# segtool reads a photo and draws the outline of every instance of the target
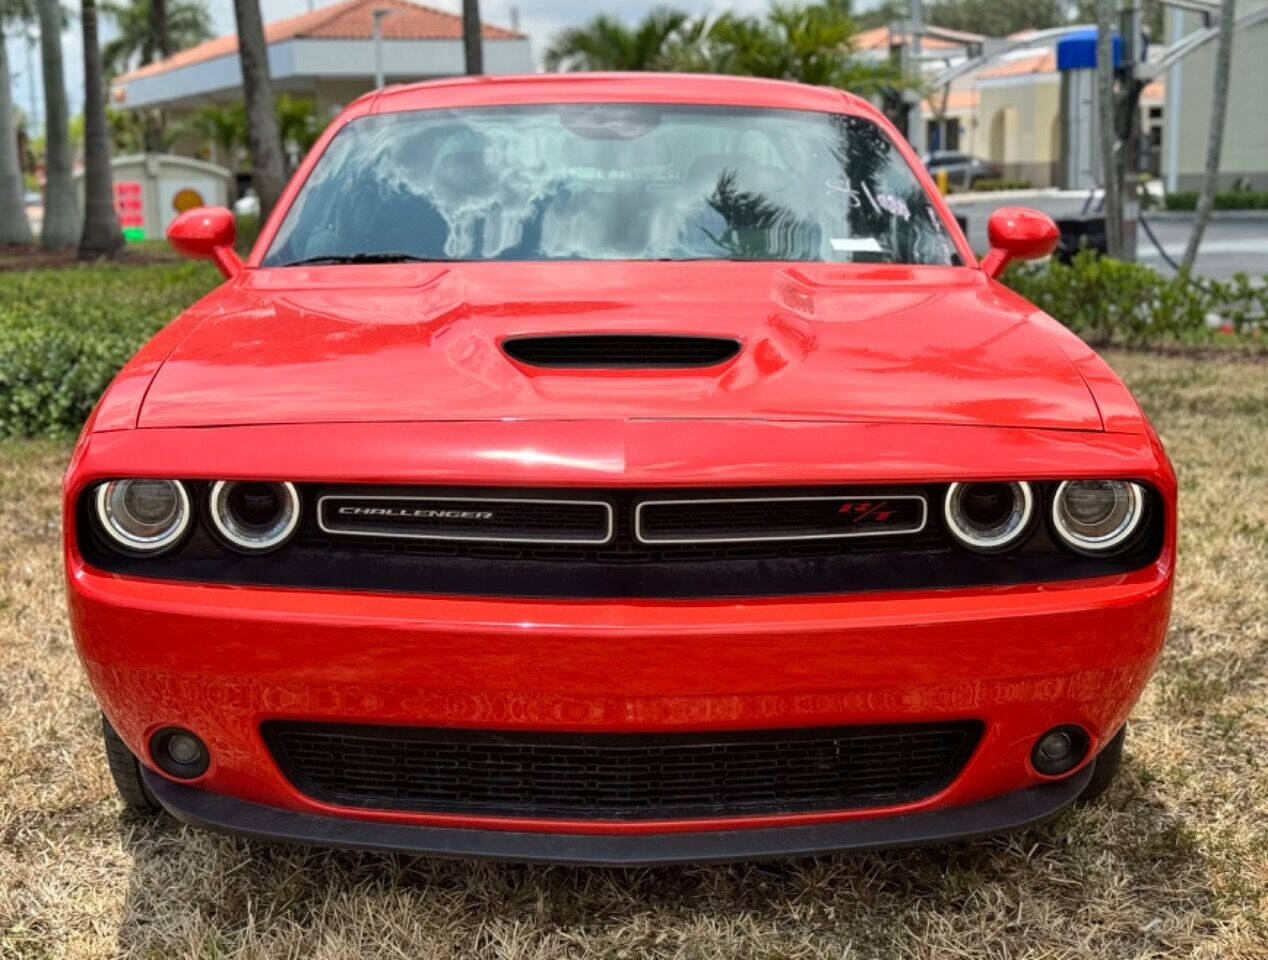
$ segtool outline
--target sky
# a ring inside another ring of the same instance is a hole
[[[666,0],[481,0],[481,14],[484,21],[510,27],[518,10],[520,29],[530,36],[534,52],[538,57],[553,34],[561,28],[584,21],[601,12],[633,22],[654,7],[665,4]],[[15,104],[25,113],[40,121],[44,113],[38,42],[27,43],[18,28],[10,27],[6,34],[9,67],[13,77],[12,93]],[[63,34],[63,55],[68,99],[72,116],[81,110],[83,79],[82,45],[77,23]],[[759,12],[767,8],[769,0],[672,0],[672,6],[692,12],[718,12],[725,10],[743,13]],[[310,0],[260,0],[265,21],[280,19],[308,11]],[[216,34],[234,32],[233,0],[207,0]],[[460,14],[462,0],[416,0],[423,4]],[[103,42],[114,36],[108,17],[102,17],[101,29]],[[338,0],[313,0],[317,8]]]

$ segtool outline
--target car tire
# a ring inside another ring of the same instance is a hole
[[[1087,785],[1079,796],[1076,802],[1080,804],[1094,802],[1104,794],[1116,778],[1121,764],[1126,734],[1126,724],[1124,724],[1093,761],[1092,775]]]
[[[104,715],[101,719],[104,745],[107,763],[118,794],[130,811],[137,814],[152,815],[162,811],[161,805],[145,783],[142,775],[140,763],[120,738]]]

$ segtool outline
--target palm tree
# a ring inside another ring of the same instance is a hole
[[[702,33],[699,44],[674,64],[676,68],[782,79],[870,94],[904,83],[900,73],[889,63],[870,63],[854,58],[855,25],[842,3],[831,3],[803,6],[774,3],[764,19],[723,14]]]
[[[11,93],[10,72],[7,59],[7,46],[2,27],[8,19],[16,19],[27,11],[17,9],[17,3],[0,1],[0,244],[31,244],[33,238],[25,211],[23,178],[18,150],[17,126]]]
[[[1096,72],[1097,121],[1099,129],[1101,172],[1104,189],[1103,205],[1105,216],[1106,250],[1109,257],[1122,258],[1123,234],[1120,164],[1120,146],[1117,137],[1115,82],[1112,49],[1112,36],[1116,27],[1117,11],[1117,0],[1096,0],[1097,23]]]
[[[465,63],[465,71],[467,75],[479,75],[483,73],[482,39],[482,30],[479,6],[479,0],[463,0],[463,28]]]
[[[62,14],[58,0],[36,0],[40,29],[42,71],[45,98],[46,178],[41,246],[46,249],[69,249],[75,246],[79,238],[79,214],[72,181],[72,163],[69,133],[69,113],[65,89],[61,44]]]
[[[102,5],[101,10],[113,19],[120,36],[105,46],[102,54],[107,74],[113,76],[125,71],[135,62],[146,64],[161,60],[178,50],[185,49],[210,38],[212,34],[210,17],[203,0],[131,0],[123,2],[114,1]],[[164,147],[165,115],[159,110],[144,111],[144,149],[148,152],[161,152]]]
[[[106,74],[111,77],[124,72],[134,64],[149,64],[173,53],[191,47],[212,37],[212,25],[208,9],[202,0],[130,0],[126,2],[112,1],[100,4],[100,12],[112,19],[119,36],[103,46],[102,55]],[[151,17],[157,11],[163,17],[162,23],[156,31]]]
[[[662,7],[651,11],[632,30],[614,17],[602,14],[596,16],[580,27],[564,30],[557,35],[544,55],[546,68],[553,71],[594,70],[641,71],[668,68],[673,47],[691,27],[694,20],[684,12]]]
[[[114,206],[109,138],[105,107],[105,90],[95,0],[81,0],[81,23],[84,57],[84,110],[85,212],[79,246],[79,257],[89,259],[112,254],[125,243]]]
[[[210,162],[236,170],[236,152],[246,142],[246,118],[243,104],[235,103],[226,106],[209,105],[194,112],[183,124],[185,128],[206,140],[210,146]]]
[[[663,7],[652,11],[632,29],[608,15],[597,16],[581,27],[560,32],[545,54],[545,65],[551,70],[647,70],[670,69],[692,72],[710,72],[784,79],[869,93],[910,83],[889,63],[868,63],[853,57],[854,25],[843,2],[827,2],[808,6],[774,3],[764,18],[725,13],[711,21]]]
[[[1186,273],[1192,270],[1203,235],[1210,218],[1217,186],[1218,174],[1227,109],[1234,23],[1234,0],[1222,0],[1216,56],[1213,101],[1209,123],[1207,151],[1203,181],[1191,234],[1187,242],[1181,269]]]
[[[243,79],[248,146],[252,165],[253,184],[260,201],[261,217],[266,218],[276,203],[284,186],[285,164],[276,116],[267,59],[267,48],[258,0],[234,0],[240,62]]]
[[[296,165],[311,148],[321,133],[324,126],[320,120],[316,103],[312,98],[295,97],[284,93],[278,97],[275,109],[281,139],[288,156],[294,153]]]

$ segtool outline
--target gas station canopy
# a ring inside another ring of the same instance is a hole
[[[386,82],[400,82],[463,74],[462,17],[403,0],[348,0],[265,25],[270,73],[275,91],[315,97],[339,105],[374,87],[375,70],[374,13],[383,9],[390,12],[381,18],[383,66]],[[214,39],[116,77],[110,95],[116,108],[187,108],[242,99],[242,83],[236,34]],[[526,73],[534,70],[528,37],[518,32],[487,24],[483,26],[484,67],[489,74]]]

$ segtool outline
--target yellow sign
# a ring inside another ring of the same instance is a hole
[[[198,191],[190,188],[186,188],[178,191],[173,197],[172,206],[179,213],[206,205],[203,197]]]

